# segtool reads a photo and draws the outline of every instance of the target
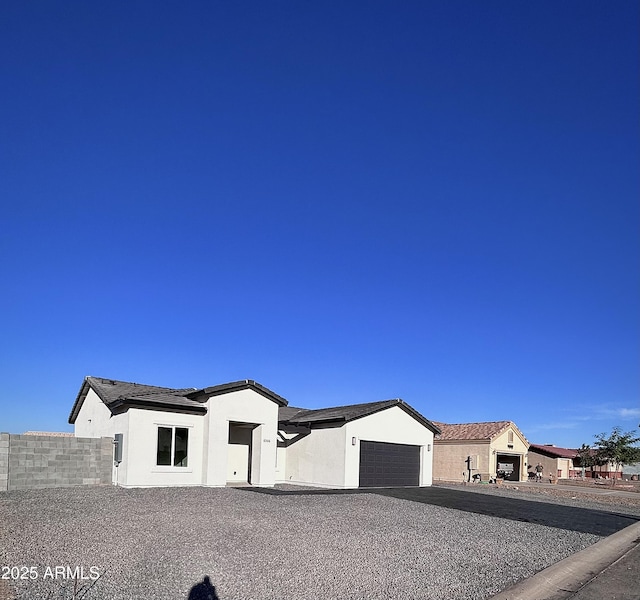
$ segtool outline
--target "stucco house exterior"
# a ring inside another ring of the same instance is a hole
[[[530,444],[529,453],[530,472],[534,470],[535,464],[542,463],[544,477],[552,476],[557,479],[563,479],[581,477],[619,479],[623,477],[623,467],[607,463],[596,465],[592,465],[582,468],[581,461],[578,450],[559,447],[551,444]],[[591,453],[595,455],[595,449]]]
[[[543,477],[552,477],[556,479],[562,479],[573,478],[581,474],[581,470],[575,466],[574,461],[579,463],[577,450],[548,445],[531,444],[529,450],[529,477],[532,478],[535,472],[535,467],[539,462],[543,468]]]
[[[529,443],[515,424],[510,421],[499,421],[456,424],[434,423],[442,432],[434,437],[433,477],[435,481],[469,481],[480,480],[487,481],[500,477],[512,481],[522,481],[527,479],[527,468]]]
[[[76,437],[114,437],[113,484],[127,487],[176,486],[224,486],[230,484],[245,484],[270,487],[279,481],[336,488],[401,485],[431,486],[434,434],[440,430],[401,399],[313,410],[289,407],[287,400],[253,380],[244,380],[200,389],[188,388],[175,389],[86,376],[69,416]]]

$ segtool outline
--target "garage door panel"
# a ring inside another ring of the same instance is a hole
[[[382,442],[360,441],[360,487],[415,486],[419,486],[420,464],[420,446],[396,444]]]

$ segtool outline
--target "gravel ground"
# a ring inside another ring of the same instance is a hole
[[[84,567],[84,576],[91,576],[91,566],[102,575],[95,583],[89,579],[80,582],[85,599],[130,599],[189,600],[191,588],[209,575],[220,600],[341,598],[346,599],[486,599],[514,583],[601,539],[595,535],[477,514],[371,494],[273,496],[239,489],[183,488],[129,489],[107,486],[0,493],[0,566],[34,567],[35,579],[7,581],[17,600],[72,598],[74,582],[61,576],[47,578],[47,567]],[[504,488],[501,495],[526,493]]]

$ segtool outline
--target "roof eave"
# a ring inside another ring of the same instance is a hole
[[[82,385],[79,391],[73,406],[69,415],[68,422],[70,424],[75,424],[75,420],[76,420],[82,406],[91,387],[88,377],[85,377]]]
[[[160,402],[156,402],[145,399],[144,400],[133,398],[118,398],[117,400],[109,404],[108,407],[112,412],[119,411],[123,409],[133,408],[150,409],[160,409],[169,412],[178,412],[192,414],[203,415],[207,413],[207,409],[204,405],[188,407],[190,406],[173,405]]]

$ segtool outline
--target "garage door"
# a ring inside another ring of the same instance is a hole
[[[420,446],[367,441],[360,441],[360,474],[359,483],[360,487],[414,486],[419,486],[420,464]]]

